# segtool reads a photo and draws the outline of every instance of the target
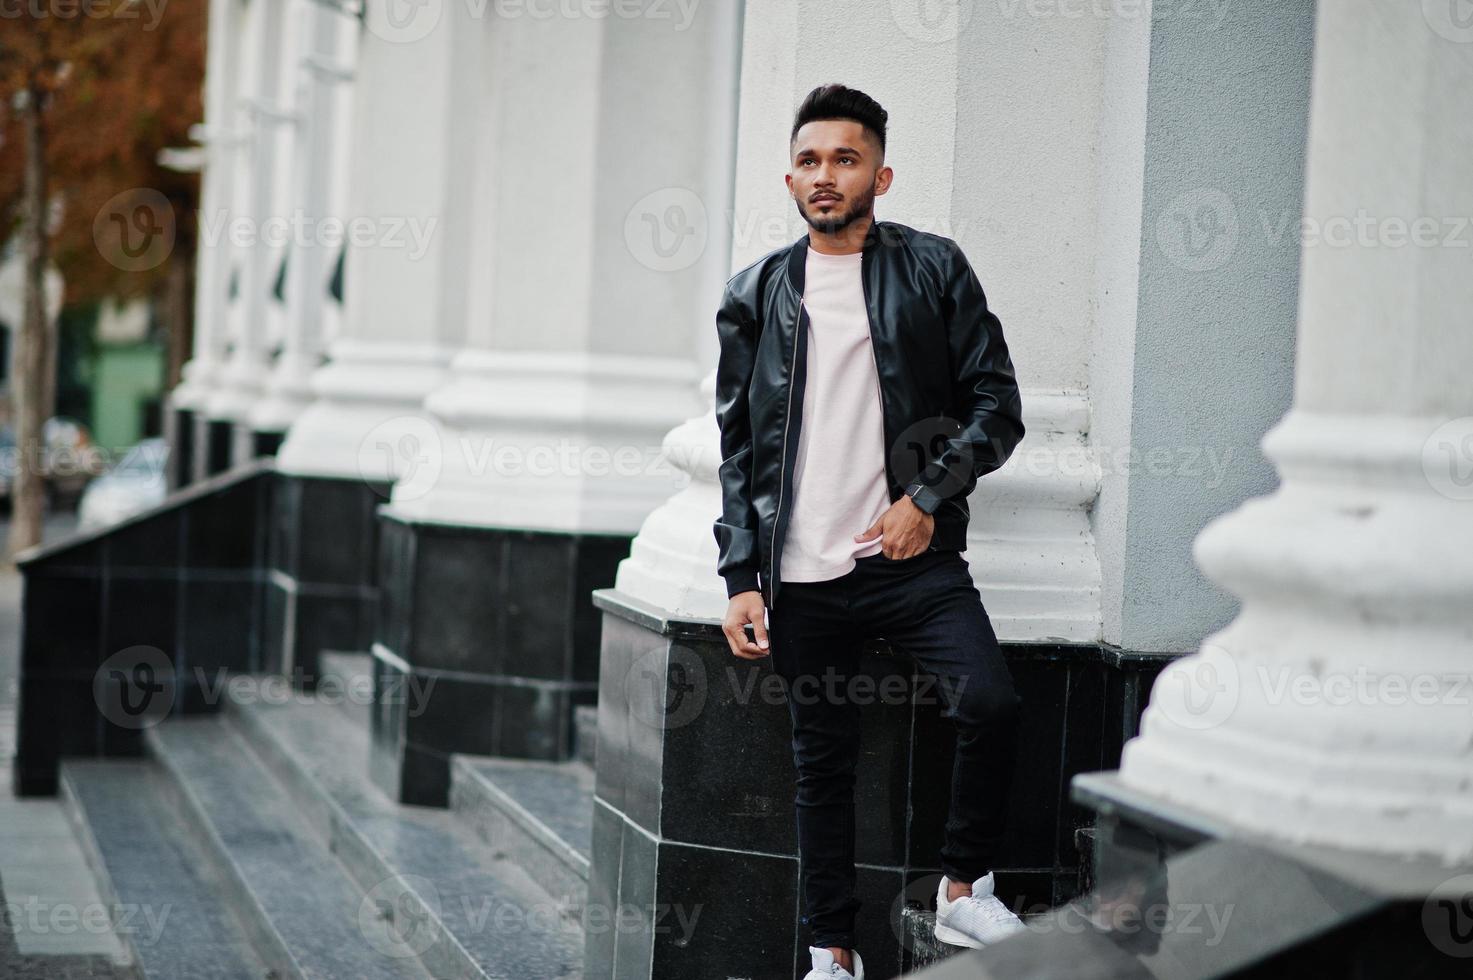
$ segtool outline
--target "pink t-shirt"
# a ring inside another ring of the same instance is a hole
[[[803,299],[809,320],[806,348],[806,379],[793,485],[794,495],[781,558],[780,579],[794,582],[823,581],[842,576],[854,568],[856,558],[881,552],[882,539],[860,544],[853,536],[869,528],[891,505],[886,478],[882,404],[861,280],[862,252],[831,256],[808,248]]]

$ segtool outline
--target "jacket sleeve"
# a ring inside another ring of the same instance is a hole
[[[759,553],[757,543],[758,520],[752,501],[753,440],[749,411],[749,388],[756,356],[757,338],[756,325],[742,308],[728,282],[716,318],[720,347],[715,390],[715,412],[720,431],[721,461],[718,472],[723,510],[713,527],[718,549],[717,572],[725,579],[728,597],[758,589]]]
[[[981,284],[958,244],[950,243],[947,277],[941,302],[953,371],[953,407],[957,429],[946,438],[941,448],[905,490],[925,513],[934,513],[945,499],[971,492],[978,478],[1003,466],[1025,434],[1019,389],[999,318],[989,310]]]

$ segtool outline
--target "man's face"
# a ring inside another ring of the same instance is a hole
[[[816,120],[805,124],[798,131],[792,145],[792,169],[786,180],[799,211],[813,229],[826,234],[837,233],[855,221],[872,213],[874,198],[888,189],[892,171],[883,164],[878,143],[858,121],[840,120]]]

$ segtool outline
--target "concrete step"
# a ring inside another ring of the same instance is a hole
[[[556,892],[545,888],[515,861],[499,856],[449,810],[401,805],[387,798],[368,777],[370,734],[334,708],[302,697],[280,704],[229,704],[224,715],[288,787],[300,822],[320,832],[361,887],[383,899],[384,908],[432,975],[439,977],[570,979],[582,976],[583,933],[576,909]]]
[[[592,845],[594,770],[581,760],[550,762],[457,754],[452,761],[451,810],[487,844],[520,865],[536,880],[581,912],[586,900]]]
[[[146,731],[147,744],[167,778],[162,781],[166,797],[178,810],[217,877],[231,907],[246,926],[253,946],[278,980],[425,980],[427,975],[407,945],[399,921],[383,914],[383,901],[393,901],[392,890],[362,890],[309,825],[297,804],[223,717],[172,718]]]
[[[935,912],[915,906],[907,906],[902,912],[905,934],[905,944],[909,952],[910,973],[936,963],[964,951],[963,947],[954,946],[937,940],[934,935]]]
[[[168,779],[156,762],[144,759],[90,760],[75,759],[62,762],[59,792],[112,917],[114,931],[127,949],[135,975],[150,980],[190,980],[206,976],[220,980],[263,980],[268,970],[252,947],[245,928],[232,912],[224,888],[169,800]]]
[[[909,951],[907,974],[916,972],[960,954],[969,952],[968,948],[941,941],[935,938],[935,912],[914,903],[908,903],[902,911],[906,947]],[[1045,912],[1022,912],[1024,924],[1042,923]]]

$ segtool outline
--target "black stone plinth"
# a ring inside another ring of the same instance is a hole
[[[193,481],[195,434],[194,412],[190,409],[174,408],[166,415],[166,434],[169,450],[166,466],[166,487],[171,492],[187,485]]]
[[[270,431],[252,430],[251,437],[252,448],[254,457],[269,456],[275,456],[285,437],[285,431]]]
[[[191,482],[200,481],[227,471],[231,466],[233,423],[227,419],[212,419],[197,411],[193,418],[193,450]]]
[[[142,751],[142,731],[169,715],[218,709],[230,674],[257,670],[263,607],[262,571],[274,476],[269,465],[246,466],[174,493],[162,505],[105,528],[80,533],[18,555],[17,564],[24,578],[17,750],[13,765],[14,789],[21,795],[50,795],[56,791],[58,762],[62,756],[134,755]]]
[[[272,516],[265,598],[267,628],[264,635],[263,660],[266,669],[287,675],[302,689],[311,690],[322,672],[321,655],[331,652],[369,652],[372,640],[372,628],[378,594],[375,560],[379,525],[374,511],[390,494],[389,482],[279,474]]]
[[[1467,910],[1473,907],[1473,866],[1448,865],[1427,856],[1399,856],[1302,845],[1236,830],[1210,814],[1153,798],[1124,786],[1113,772],[1076,777],[1073,797],[1097,809],[1095,890],[1029,923],[1029,932],[989,950],[957,956],[918,975],[931,980],[970,978],[1068,977],[1080,980],[1177,976],[1187,978],[1357,977],[1361,978],[1462,977],[1473,960],[1473,930],[1467,929]]]
[[[596,702],[600,615],[588,600],[592,590],[612,584],[619,562],[628,555],[630,537],[480,528],[406,521],[381,510],[378,543],[379,606],[374,628],[375,694],[372,772],[378,785],[400,802],[442,806],[448,804],[452,752],[550,760],[570,759],[575,749],[575,707]]]
[[[626,924],[617,930],[586,923],[586,977],[624,980],[700,976],[801,977],[809,968],[807,927],[800,922],[791,727],[787,705],[769,662],[734,659],[716,623],[680,621],[614,590],[599,590],[593,600],[604,612],[599,688],[597,771],[589,914]],[[1075,832],[1089,816],[1066,799],[1069,776],[1118,763],[1119,747],[1138,725],[1139,703],[1167,657],[1124,654],[1095,645],[1003,644],[1024,707],[1004,866],[996,869],[999,896],[1021,913],[1045,909],[1076,896],[1081,883]],[[954,754],[954,734],[934,686],[916,674],[913,662],[877,640],[864,651],[863,671],[875,680],[873,697],[863,708],[861,753],[856,786],[860,949],[872,980],[898,975],[910,966],[904,911],[907,905],[933,907]]]

